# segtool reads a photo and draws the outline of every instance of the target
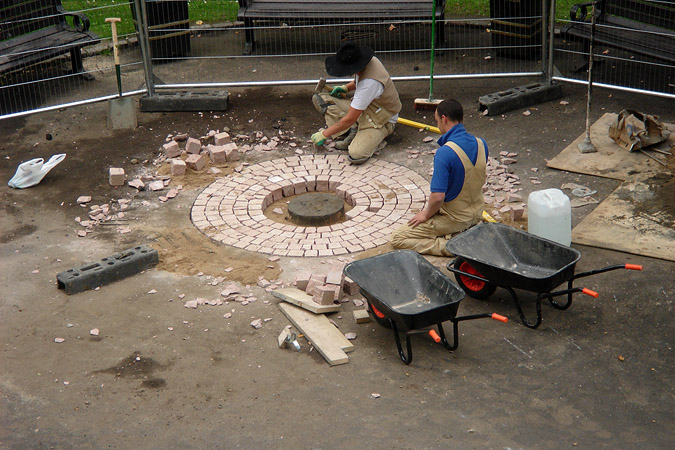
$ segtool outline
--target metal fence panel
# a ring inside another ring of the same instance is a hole
[[[82,46],[84,72],[97,78],[90,82],[80,74],[72,74],[69,50],[9,70],[5,64],[8,59],[44,54],[59,47],[46,39],[40,47],[9,48],[18,35],[44,32],[44,26],[57,14],[49,13],[27,20],[28,4],[57,5],[60,0],[0,0],[0,118],[71,105],[104,100],[117,94],[109,33],[105,17],[121,16],[121,51],[124,94],[145,93],[145,82],[154,80],[147,89],[183,89],[280,84],[310,84],[325,74],[324,61],[343,41],[352,40],[372,47],[396,80],[420,80],[419,91],[424,91],[431,72],[432,25],[435,31],[433,71],[434,79],[529,76],[544,76],[548,79],[585,83],[588,40],[582,36],[587,19],[571,0],[488,0],[478,3],[479,11],[467,15],[464,4],[447,0],[447,8],[434,24],[433,15],[412,17],[363,13],[346,17],[317,18],[309,8],[306,14],[288,13],[287,2],[278,2],[277,15],[264,20],[242,21],[240,5],[252,2],[228,0],[191,1],[183,0],[145,0],[148,50],[145,66],[136,30],[139,24],[133,0],[100,3],[77,0],[62,0],[64,9],[77,15],[68,17],[70,28],[85,27],[81,14],[87,17],[100,43]],[[675,96],[675,66],[673,62],[675,2],[663,0],[601,0],[597,9],[605,14],[599,22],[594,83],[612,88],[637,90],[664,96]],[[256,47],[247,52],[246,37],[254,30]],[[554,9],[557,20],[549,21],[549,10]],[[569,10],[575,11],[574,20],[569,18]]]
[[[63,0],[62,8],[59,0],[1,0],[0,5],[0,119],[48,109],[98,101],[116,96],[117,88],[113,58],[111,50],[110,25],[105,22],[105,17],[128,16],[129,4],[100,6],[80,10],[78,6],[89,2]],[[126,74],[140,66],[140,54],[136,46],[127,44],[137,41],[134,32],[123,32],[120,36],[121,44],[122,73]],[[137,81],[124,84],[129,94],[143,92]],[[73,62],[82,54],[82,73],[73,73]]]
[[[642,92],[667,97],[675,98],[675,0],[605,0],[596,2],[596,24],[593,57],[593,82],[604,87]],[[569,5],[569,2],[558,1],[556,5],[559,17],[553,57],[558,73],[553,79],[563,81],[585,83],[588,78],[590,22],[593,6]]]

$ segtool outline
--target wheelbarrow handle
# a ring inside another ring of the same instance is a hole
[[[597,298],[599,297],[599,293],[590,289],[586,288],[582,288],[581,292],[592,297]]]
[[[620,269],[637,270],[641,270],[644,268],[640,265],[632,264],[624,264],[614,265],[602,268],[576,274],[573,277],[570,281],[575,279],[602,273],[613,270]]]
[[[495,320],[502,321],[500,322],[506,323],[508,322],[508,318],[505,316],[500,315],[495,313],[494,312],[491,316],[492,319]]]

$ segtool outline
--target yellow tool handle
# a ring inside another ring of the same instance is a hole
[[[495,223],[497,222],[490,214],[485,211],[483,211],[482,215],[483,219],[487,221],[488,222]]]
[[[427,131],[430,131],[438,134],[442,134],[439,128],[410,120],[398,117],[397,122],[403,125],[414,127]]]

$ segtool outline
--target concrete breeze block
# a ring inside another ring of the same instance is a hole
[[[201,154],[193,154],[189,155],[185,162],[187,166],[191,169],[195,171],[200,171],[206,166],[208,158],[207,153]]]
[[[171,141],[163,145],[163,149],[168,159],[169,158],[174,158],[180,155],[181,153],[180,147],[179,147],[178,143],[174,141]]]
[[[214,142],[216,146],[221,146],[227,144],[231,142],[231,138],[229,134],[227,132],[223,132],[214,135]]]
[[[208,150],[209,156],[213,163],[218,164],[227,162],[226,154],[224,146],[213,146],[209,145]]]
[[[185,174],[186,168],[186,162],[180,159],[172,159],[170,163],[171,173],[172,176],[181,176]]]
[[[185,148],[188,154],[199,154],[201,151],[202,146],[200,140],[195,138],[188,138],[186,144]]]
[[[109,168],[109,184],[113,186],[123,186],[125,183],[125,173],[124,169],[120,168]]]

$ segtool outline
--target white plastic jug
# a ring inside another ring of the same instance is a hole
[[[13,188],[27,188],[38,184],[50,170],[65,159],[66,153],[53,155],[46,163],[43,158],[36,158],[25,162],[19,165],[15,174],[9,181],[8,185]]]
[[[551,240],[566,246],[571,245],[571,208],[569,199],[560,189],[547,189],[530,193],[528,200],[528,232],[535,235]]]

